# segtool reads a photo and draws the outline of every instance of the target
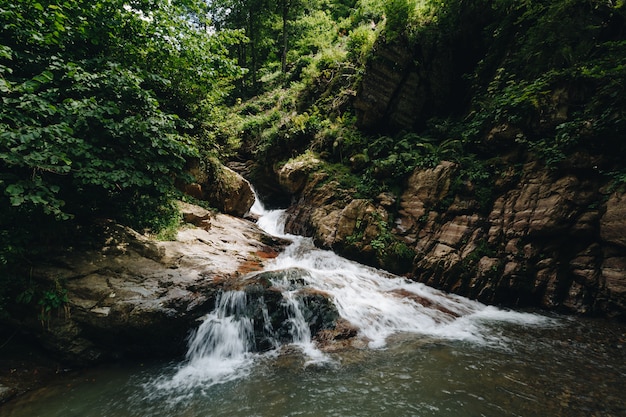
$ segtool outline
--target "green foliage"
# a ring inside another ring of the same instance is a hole
[[[394,273],[405,273],[410,269],[413,260],[415,256],[415,252],[391,233],[391,228],[390,223],[383,220],[382,218],[378,217],[378,226],[379,232],[376,238],[369,243],[375,251],[381,266]]]
[[[496,125],[508,125],[520,131],[516,142],[555,169],[576,148],[616,155],[625,150],[621,137],[626,128],[626,103],[624,99],[626,45],[623,31],[618,29],[626,17],[624,10],[610,3],[599,1],[570,0],[557,2],[530,1],[520,2],[502,0],[494,3],[494,10],[502,16],[492,27],[495,38],[486,57],[480,64],[472,77],[477,98],[474,102],[474,110],[465,122],[464,137],[470,141],[481,141],[487,130]]]
[[[292,48],[289,52],[288,58],[290,62],[294,62],[300,57],[310,55],[314,55],[325,48],[329,47],[336,38],[336,24],[332,19],[330,15],[323,10],[316,10],[308,13],[292,23],[291,28],[298,35],[292,43]]]
[[[375,238],[368,241],[365,240],[364,232],[367,225],[362,219],[357,219],[353,234],[346,237],[346,242],[350,247],[359,248],[366,244],[373,249],[375,254],[375,259],[367,259],[366,263],[384,268],[394,273],[405,273],[411,268],[413,260],[415,256],[415,252],[391,233],[391,222],[383,220],[379,213],[374,212],[373,217],[378,231]]]
[[[378,185],[371,179],[359,175],[355,175],[346,165],[338,163],[334,164],[327,163],[320,165],[319,170],[327,174],[327,181],[333,181],[337,183],[339,190],[345,190],[354,198],[372,199],[379,191]]]
[[[190,122],[205,114],[206,105],[223,96],[219,84],[237,75],[237,68],[224,58],[221,38],[210,36],[189,18],[190,14],[202,10],[201,4],[189,0],[179,9],[172,5],[144,8],[131,8],[116,0],[72,4],[52,1],[36,3],[24,0],[7,4],[1,11],[3,44],[0,56],[1,92],[3,104],[0,114],[0,186],[11,207],[27,212],[37,209],[61,219],[90,214],[105,207],[111,216],[140,196],[158,198],[171,190],[175,176],[180,175],[186,158],[197,155],[188,133],[200,133]]]
[[[385,28],[385,32],[389,40],[391,40],[399,36],[406,31],[412,13],[415,9],[414,1],[410,0],[391,0],[384,2],[384,8],[386,19]]]
[[[352,61],[356,62],[361,65],[365,64],[376,39],[376,33],[369,24],[364,24],[354,29],[350,34],[347,42],[348,58]]]
[[[617,191],[624,192],[626,189],[626,168],[621,170],[613,171],[608,173],[609,178],[611,178],[611,182],[608,190],[611,192]]]
[[[12,206],[26,210],[41,207],[44,213],[63,219],[109,205],[108,201],[117,201],[133,195],[163,194],[174,185],[172,174],[180,174],[186,158],[195,154],[190,143],[176,133],[177,118],[162,112],[153,96],[141,87],[142,80],[131,72],[115,65],[107,65],[93,72],[77,64],[51,66],[58,83],[41,84],[36,95],[18,86],[2,98],[6,105],[0,113],[0,120],[6,125],[0,136],[0,160],[5,168],[2,177],[2,187]]]
[[[57,280],[54,280],[53,286],[49,289],[44,290],[37,303],[40,307],[39,319],[43,327],[49,327],[53,311],[59,312],[62,308],[66,319],[70,316],[69,305],[69,301],[66,288]]]
[[[123,0],[78,1],[46,0],[17,0],[0,4],[0,193],[0,273],[16,284],[34,253],[62,242],[69,232],[99,217],[112,218],[137,228],[157,231],[172,224],[173,212],[171,201],[175,196],[174,181],[184,177],[185,160],[198,156],[197,148],[216,150],[230,145],[211,133],[211,120],[219,113],[214,109],[230,90],[232,83],[243,72],[227,55],[226,45],[242,42],[240,32],[226,31],[214,34],[207,30],[205,2],[193,0],[177,2],[132,2],[132,6]]]

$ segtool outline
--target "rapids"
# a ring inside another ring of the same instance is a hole
[[[293,243],[266,268],[270,271],[296,267],[303,270],[302,279],[308,287],[329,294],[342,318],[358,329],[359,347],[333,353],[321,352],[314,341],[299,304],[288,283],[277,281],[272,284],[283,291],[292,342],[282,346],[276,339],[270,352],[257,353],[254,348],[252,319],[246,316],[246,295],[242,290],[220,293],[215,308],[190,336],[187,355],[182,362],[134,365],[92,370],[64,377],[61,381],[0,408],[0,415],[9,417],[62,416],[100,417],[163,416],[479,416],[609,416],[626,415],[626,401],[621,394],[626,385],[626,332],[619,324],[500,309],[440,291],[345,259],[331,252],[316,248],[310,239],[283,233],[281,210],[267,211],[258,203],[253,208],[261,228],[272,234],[289,239]],[[274,331],[264,309],[264,330],[270,339]]]
[[[497,322],[545,326],[553,325],[554,321],[544,316],[494,308],[462,297],[441,292],[424,285],[342,258],[331,251],[316,248],[311,239],[284,233],[284,210],[267,211],[257,200],[251,211],[258,219],[258,226],[270,234],[291,240],[291,244],[265,270],[296,268],[306,271],[301,276],[308,287],[330,294],[342,318],[358,329],[360,338],[372,349],[384,348],[390,336],[398,334],[412,334],[427,338],[467,341],[475,344],[492,345],[506,344],[505,338],[489,331],[489,323]],[[177,392],[182,395],[196,386],[207,387],[247,376],[254,362],[261,356],[253,351],[253,322],[246,314],[246,294],[242,291],[231,291],[220,294],[214,310],[191,336],[186,360],[171,377],[161,377],[152,388],[156,390]],[[298,301],[293,295],[289,282],[273,281],[274,287],[282,289],[289,318],[292,340],[291,347],[299,349],[304,356],[306,365],[334,362],[332,358],[316,347]],[[272,334],[271,324],[267,319],[264,325],[270,338]],[[274,355],[280,354],[281,347],[275,341]]]

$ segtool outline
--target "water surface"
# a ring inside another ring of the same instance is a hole
[[[0,408],[0,415],[10,417],[42,417],[237,416],[535,416],[626,416],[626,352],[624,326],[597,320],[555,317],[557,325],[548,327],[523,326],[506,324],[493,326],[491,331],[507,342],[499,346],[420,337],[413,334],[391,336],[384,349],[355,349],[329,355],[332,361],[321,364],[306,364],[309,358],[297,349],[284,347],[282,353],[257,357],[240,377],[207,386],[198,385],[188,390],[164,390],[157,387],[164,378],[170,378],[180,370],[180,363],[162,363],[139,366],[122,365],[66,375],[51,386],[28,394]]]

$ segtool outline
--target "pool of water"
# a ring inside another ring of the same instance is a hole
[[[164,383],[180,372],[180,363],[165,363],[137,365],[118,365],[65,375],[53,384],[28,394],[0,407],[0,415],[8,417],[40,417],[221,416],[549,416],[626,416],[626,329],[623,325],[594,320],[554,317],[550,325],[541,326],[500,323],[490,323],[490,330],[502,342],[489,344],[424,337],[413,334],[399,334],[391,337],[383,349],[351,349],[327,355],[329,360],[314,364],[297,348],[287,346],[271,354],[254,356],[242,372],[220,382],[173,388]]]

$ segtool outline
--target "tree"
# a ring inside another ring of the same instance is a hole
[[[302,0],[281,0],[280,3],[282,29],[282,33],[281,37],[282,41],[281,46],[281,69],[284,74],[287,69],[287,54],[289,47],[289,22],[292,17],[298,10],[302,8],[303,4]]]
[[[252,88],[256,88],[259,78],[259,69],[264,64],[269,52],[273,48],[272,37],[267,35],[271,29],[271,18],[273,11],[273,3],[268,0],[215,0],[210,2],[209,11],[213,24],[217,31],[230,30],[242,30],[245,34],[247,42],[242,42],[232,45],[239,65],[248,69],[247,79]]]
[[[386,21],[385,30],[389,37],[392,38],[405,31],[408,23],[411,12],[415,7],[414,3],[410,0],[391,0],[384,3],[384,8],[386,16]]]
[[[198,155],[197,146],[211,109],[228,91],[228,86],[242,72],[227,55],[227,43],[240,41],[238,33],[226,31],[217,35],[208,30],[204,5],[200,0],[153,2],[114,0],[15,0],[0,4],[0,231],[0,274],[5,280],[9,266],[24,263],[37,245],[63,235],[63,231],[87,224],[97,217],[112,218],[132,226],[157,228],[173,211],[171,201],[175,191],[174,180],[184,175],[185,160]]]

